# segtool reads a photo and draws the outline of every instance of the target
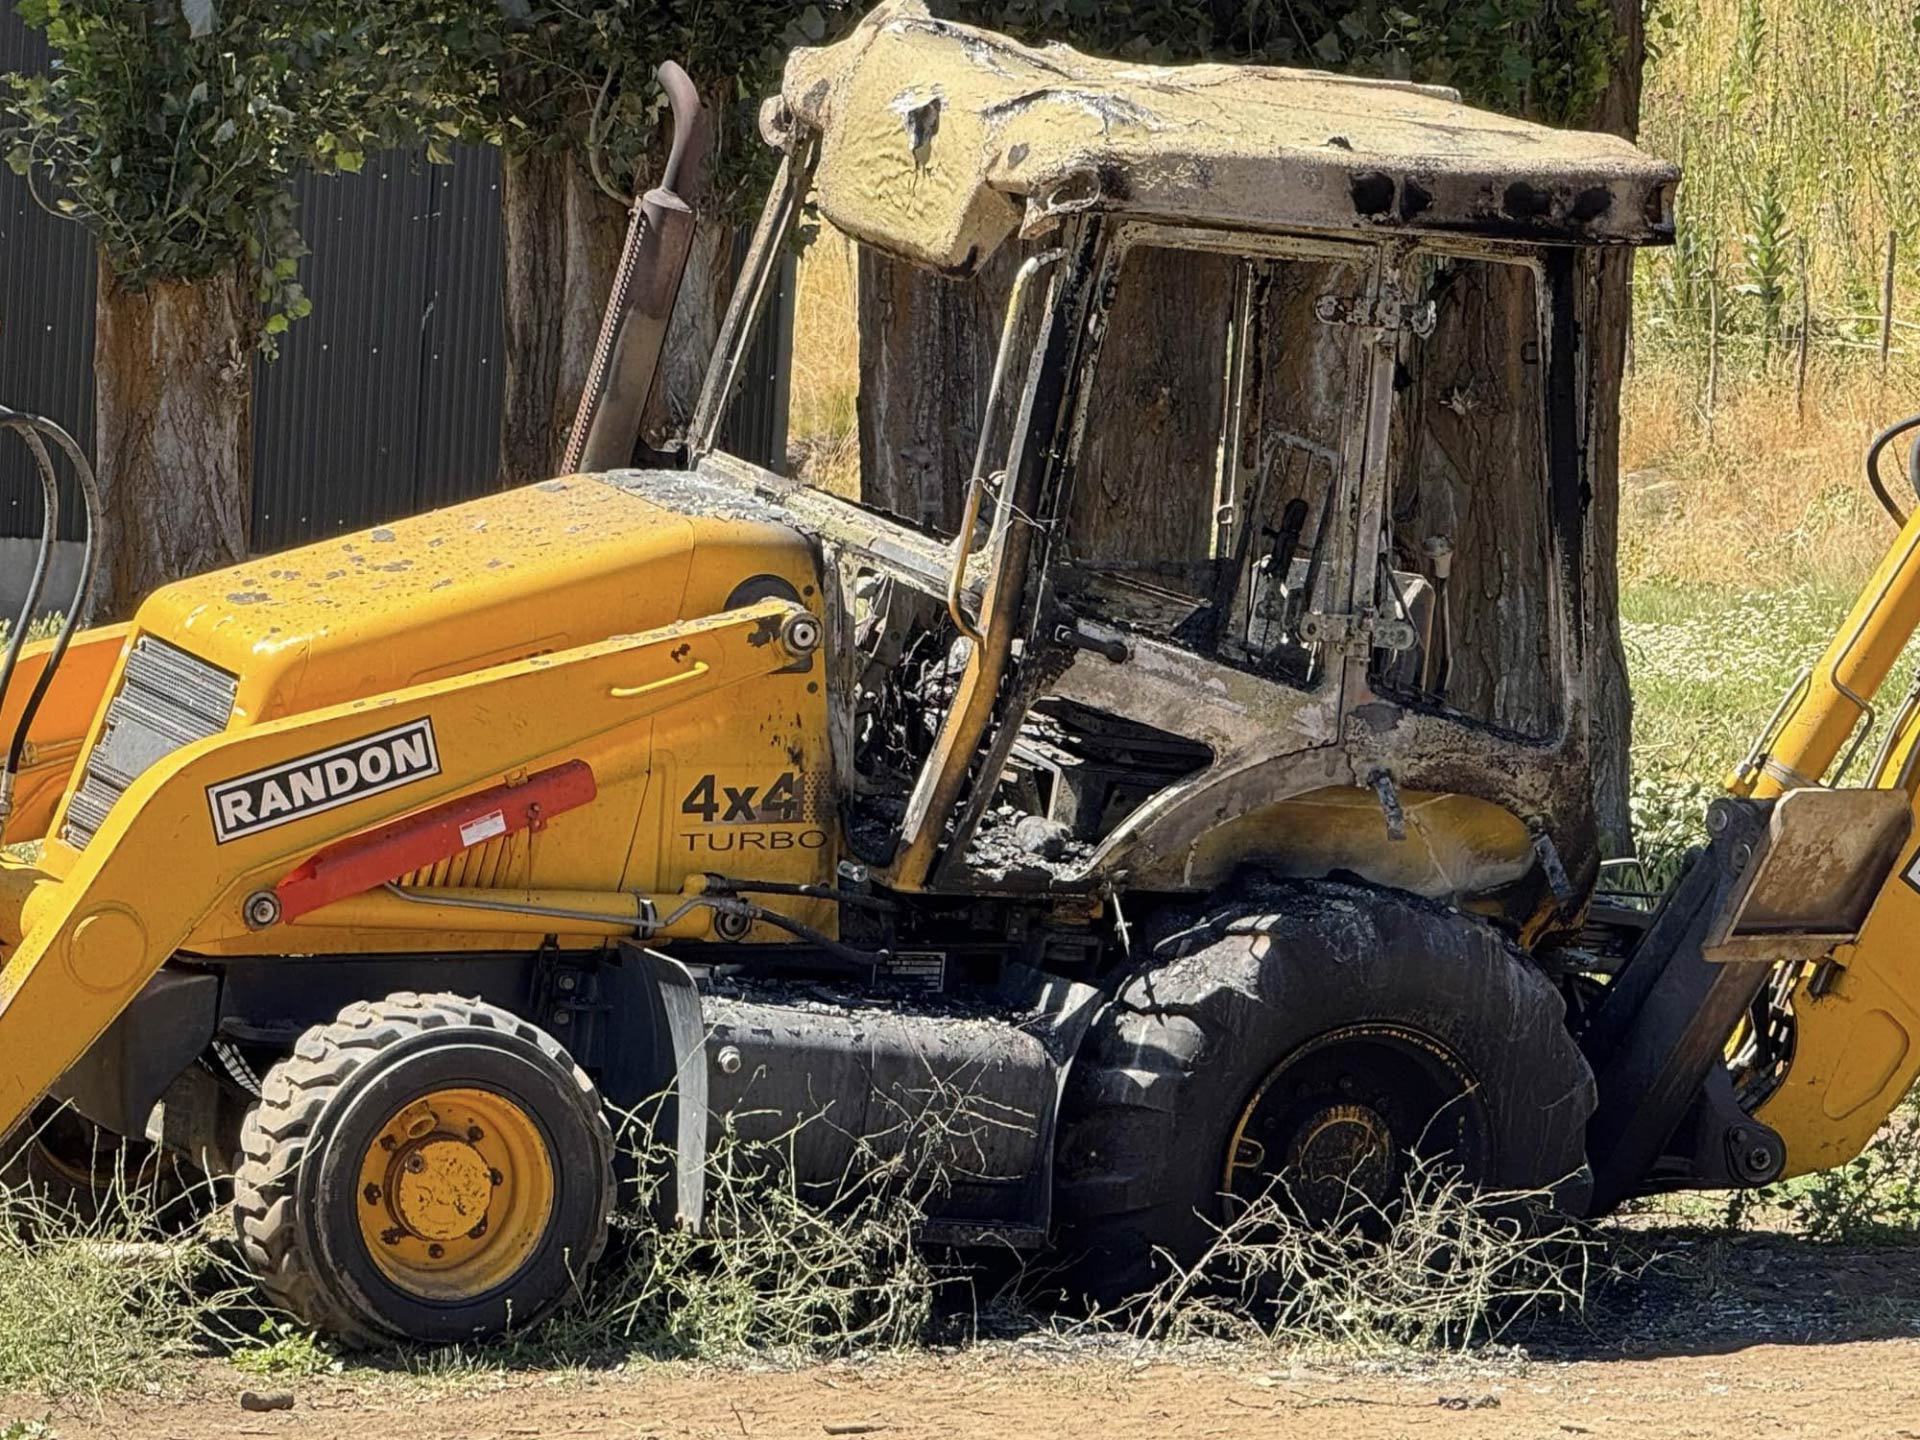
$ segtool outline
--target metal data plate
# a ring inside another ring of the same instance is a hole
[[[1766,838],[1703,944],[1705,957],[1717,961],[1812,958],[1856,937],[1912,828],[1911,798],[1901,790],[1803,788],[1788,792],[1773,805]]]

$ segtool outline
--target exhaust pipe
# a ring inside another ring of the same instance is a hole
[[[655,72],[668,97],[673,118],[673,141],[660,183],[636,201],[586,384],[565,453],[563,473],[602,471],[629,465],[638,442],[695,229],[696,213],[684,196],[701,193],[710,142],[708,120],[692,81],[679,65],[668,60]]]

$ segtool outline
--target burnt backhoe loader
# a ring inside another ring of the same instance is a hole
[[[1595,667],[1589,306],[1608,250],[1670,240],[1676,171],[1623,143],[1472,111],[1447,90],[1278,69],[1136,66],[1018,44],[893,0],[835,45],[796,51],[761,125],[780,162],[675,468],[629,469],[679,278],[704,140],[696,98],[674,80],[677,161],[640,206],[569,456],[580,472],[161,588],[127,622],[7,653],[0,916],[0,1127],[54,1104],[230,1181],[241,1248],[274,1301],[347,1341],[456,1340],[531,1323],[573,1291],[603,1250],[623,1162],[610,1117],[640,1116],[667,1162],[660,1223],[702,1226],[709,1149],[720,1127],[787,1135],[798,1183],[831,1188],[855,1154],[934,1148],[928,1242],[1059,1249],[1091,1293],[1124,1294],[1276,1184],[1311,1218],[1336,1220],[1355,1193],[1387,1205],[1416,1156],[1587,1215],[1653,1189],[1751,1186],[1854,1156],[1920,1070],[1913,809],[1920,700],[1908,697],[1863,787],[1822,783],[1920,613],[1920,520],[1911,521],[1846,627],[1713,810],[1713,839],[1655,914],[1601,900],[1589,747]],[[946,536],[730,457],[717,443],[775,267],[806,208],[888,260],[966,276],[1003,256],[1014,275],[961,526]],[[1499,626],[1455,622],[1505,585]],[[1523,479],[1496,511],[1484,475]],[[1143,495],[1160,521],[1114,529]],[[964,1102],[992,1123],[942,1124]]]

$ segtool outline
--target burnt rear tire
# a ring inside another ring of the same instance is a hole
[[[572,1295],[605,1248],[614,1192],[614,1145],[597,1090],[552,1036],[506,1010],[451,995],[400,994],[350,1005],[330,1024],[313,1027],[265,1077],[262,1100],[245,1122],[233,1207],[241,1252],[269,1298],[301,1321],[351,1345],[462,1342],[533,1326]]]
[[[1325,1200],[1327,1149],[1340,1154],[1354,1185],[1392,1189],[1399,1181],[1395,1156],[1429,1154],[1489,1191],[1542,1192],[1556,1209],[1579,1214],[1590,1191],[1583,1136],[1596,1099],[1593,1075],[1565,1025],[1563,1000],[1544,976],[1491,926],[1410,896],[1324,882],[1286,886],[1261,897],[1263,914],[1245,916],[1188,953],[1134,974],[1097,1020],[1068,1081],[1058,1148],[1056,1206],[1065,1274],[1074,1298],[1112,1306],[1143,1295],[1167,1276],[1169,1258],[1185,1267],[1200,1255],[1238,1196],[1277,1181],[1299,1209]]]

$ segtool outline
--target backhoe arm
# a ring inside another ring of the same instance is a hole
[[[1793,990],[1794,1042],[1787,1074],[1753,1116],[1776,1131],[1785,1145],[1787,1175],[1811,1173],[1847,1162],[1864,1148],[1920,1075],[1920,953],[1913,944],[1920,927],[1920,825],[1916,823],[1881,879],[1857,935],[1817,964],[1804,967]],[[1821,782],[1848,746],[1862,743],[1873,716],[1872,699],[1920,624],[1920,510],[1914,511],[1820,659],[1794,689],[1777,720],[1730,782],[1733,792],[1768,800]],[[1912,805],[1916,781],[1905,762],[1915,744],[1917,713],[1910,704],[1883,752],[1885,759],[1866,785],[1905,790]]]
[[[1767,800],[1799,786],[1819,784],[1863,719],[1873,715],[1872,698],[1920,624],[1920,509],[1916,507],[1863,590],[1826,651],[1795,688],[1776,717],[1728,783],[1732,794]]]
[[[126,791],[63,880],[40,884],[25,905],[21,938],[0,974],[0,1133],[10,1128],[93,1042],[204,918],[223,906],[234,910],[332,841],[545,762],[566,758],[573,746],[782,668],[797,658],[785,621],[804,612],[783,601],[768,601],[705,619],[545,655],[206,738],[153,765]],[[239,812],[221,813],[232,782],[293,762],[349,755],[369,738],[423,725],[433,761],[413,779],[268,828],[250,829]],[[647,746],[631,749],[635,770],[648,765]]]

